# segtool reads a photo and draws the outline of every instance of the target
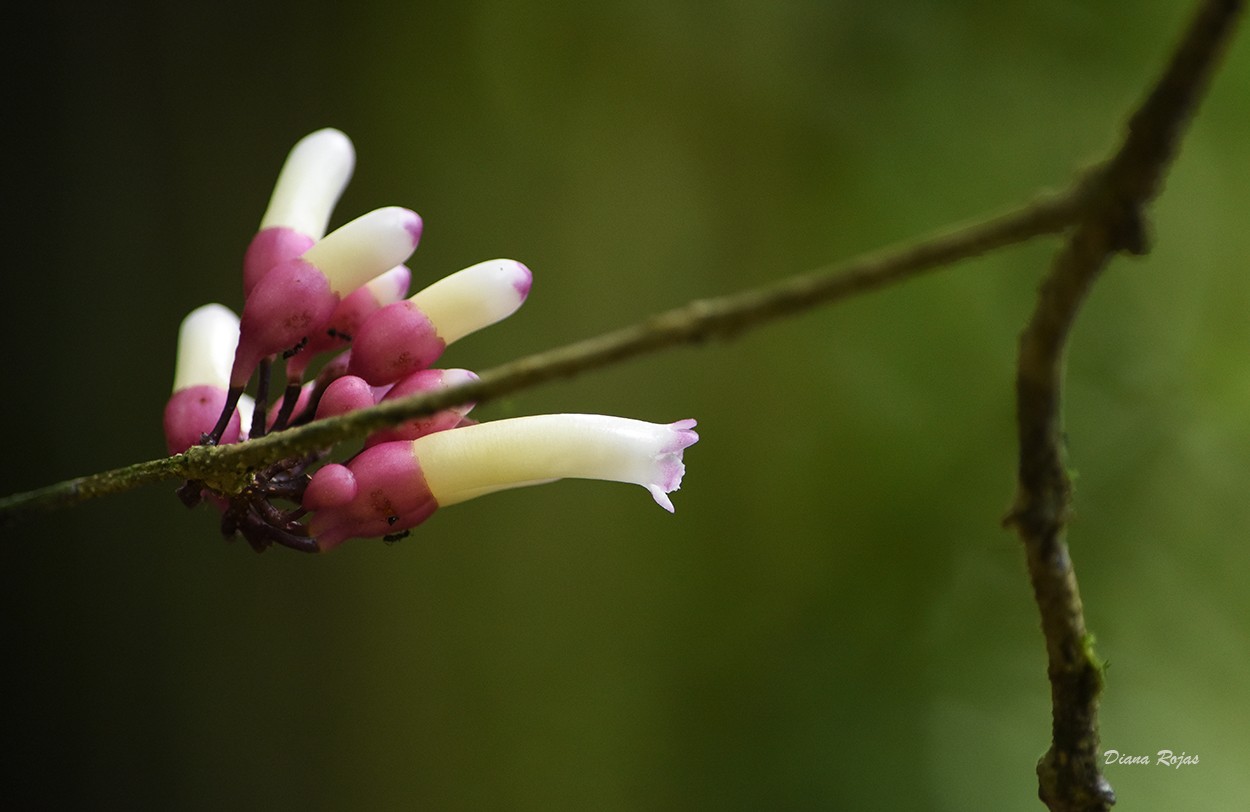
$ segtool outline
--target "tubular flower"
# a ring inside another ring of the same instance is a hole
[[[207,305],[189,314],[180,331],[174,392],[165,409],[164,428],[169,452],[178,454],[195,444],[233,443],[420,394],[459,387],[478,379],[471,370],[430,368],[450,343],[512,315],[528,297],[532,283],[531,269],[512,259],[495,259],[470,266],[407,296],[412,274],[405,265],[422,235],[422,218],[406,208],[382,207],[327,233],[330,215],[352,172],[356,158],[350,141],[340,131],[324,128],[298,141],[285,162],[260,226],[244,257],[244,306],[240,317],[221,305]],[[307,552],[327,550],[356,537],[399,538],[439,508],[495,491],[573,477],[629,482],[644,486],[664,509],[673,510],[668,494],[679,487],[684,471],[683,451],[698,440],[692,419],[664,425],[617,417],[571,414],[524,417],[481,423],[467,417],[474,403],[464,403],[373,432],[346,462],[325,464],[329,449],[282,459],[250,475],[237,493],[211,482],[189,480],[177,493],[189,507],[206,500],[221,509],[221,530],[228,538],[240,533],[258,552],[276,544]],[[276,400],[269,397],[270,377],[278,369],[286,382]],[[255,379],[255,400],[243,393]]]
[[[679,488],[684,471],[682,452],[699,439],[691,419],[665,425],[605,415],[559,414],[506,419],[441,431],[409,441],[384,442],[366,449],[346,465],[333,464],[322,467],[313,477],[303,497],[303,507],[313,512],[310,529],[322,549],[328,549],[349,538],[394,535],[418,525],[437,509],[500,490],[544,483],[563,478],[583,478],[633,483],[645,486],[657,503],[672,513],[673,506],[667,494]]]
[[[325,235],[329,217],[354,168],[355,154],[350,140],[340,131],[327,128],[303,137],[290,152],[276,182],[270,202],[244,258],[243,281],[245,300],[227,396],[217,423],[206,437],[209,444],[219,442],[228,424],[234,404],[259,370],[258,408],[251,431],[260,437],[271,423],[276,431],[285,427],[297,405],[300,382],[310,359],[306,356],[283,372],[293,379],[284,393],[277,418],[267,421],[270,363],[280,354],[288,360],[314,342],[316,353],[334,347],[323,342],[326,334],[336,337],[335,319],[356,322],[367,313],[406,294],[406,272],[396,269],[413,253],[422,232],[422,218],[407,209],[392,206],[371,212]],[[391,270],[395,274],[371,292],[381,297],[370,306],[368,294],[344,304],[358,288]],[[404,288],[395,295],[388,292],[402,278]]]
[[[471,333],[498,322],[515,312],[527,298],[532,284],[532,274],[526,266],[513,260],[497,259],[474,265],[442,279],[404,301],[386,306],[367,316],[354,339],[349,372],[375,385],[390,383],[414,372],[428,367],[441,355],[446,346]]]
[[[351,141],[340,131],[328,127],[304,137],[292,149],[280,173],[259,230],[244,255],[244,294],[248,294],[270,268],[281,262],[299,257],[325,234],[331,212],[349,181],[354,167],[355,155]]]
[[[208,304],[194,310],[183,319],[179,332],[173,393],[165,408],[163,423],[167,446],[170,454],[180,453],[201,442],[203,435],[212,429],[226,402],[230,363],[238,336],[239,317],[221,304]],[[233,443],[239,441],[241,416],[250,418],[250,399],[243,399],[239,404],[247,414],[242,416],[239,408],[233,411],[221,439],[221,443]]]
[[[421,219],[413,212],[396,206],[371,212],[339,228],[316,243],[299,257],[279,263],[268,270],[247,296],[241,318],[239,342],[230,377],[231,387],[245,386],[262,359],[284,351],[298,352],[312,335],[326,327],[344,295],[351,293],[370,280],[407,260],[417,245],[422,229]]]

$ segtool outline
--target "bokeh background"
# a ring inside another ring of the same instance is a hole
[[[605,412],[661,421],[698,417],[701,435],[671,517],[635,487],[577,481],[500,494],[441,512],[403,543],[356,542],[322,558],[222,541],[211,510],[186,511],[167,487],[152,487],[2,530],[5,672],[6,807],[142,809],[1036,809],[1034,765],[1049,737],[1044,651],[1016,539],[998,526],[1013,494],[1012,376],[1015,342],[1056,241],[1043,240],[717,344],[681,349],[483,405],[478,418],[558,411]],[[421,211],[427,231],[411,267],[423,282],[485,258],[511,255],[536,270],[534,293],[517,316],[452,348],[445,363],[479,369],[628,323],[693,298],[744,289],[988,213],[1062,185],[1108,150],[1182,28],[1190,3],[790,2],[362,3],[44,3],[8,25],[5,309],[1,490],[6,493],[157,456],[179,320],[207,300],[240,308],[239,263],[289,145],[316,127],[339,126],[357,143],[358,169],[333,223],[388,203]],[[1249,685],[1250,283],[1250,42],[1236,42],[1155,208],[1156,251],[1147,259],[1117,261],[1093,294],[1073,339],[1067,421],[1079,502],[1071,539],[1091,626],[1109,667],[1102,745],[1139,756],[1165,749],[1200,756],[1196,767],[1108,766],[1125,810],[1236,809],[1250,797]]]

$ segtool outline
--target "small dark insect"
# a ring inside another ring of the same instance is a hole
[[[299,353],[308,343],[308,337],[305,336],[293,347],[282,352],[282,356],[284,360],[288,359]]]

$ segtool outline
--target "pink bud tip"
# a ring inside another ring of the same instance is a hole
[[[413,211],[411,218],[405,223],[405,228],[409,233],[414,248],[418,245],[423,233],[423,219]]]
[[[526,300],[532,287],[533,278],[532,271],[522,263],[516,261],[517,271],[517,276],[513,284],[514,288],[517,292],[521,300]]]

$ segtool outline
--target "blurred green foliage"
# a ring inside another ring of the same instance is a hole
[[[1012,374],[1015,342],[1055,243],[1043,240],[720,344],[670,353],[487,404],[478,416],[594,410],[662,421],[698,417],[701,435],[671,517],[636,488],[578,481],[502,494],[442,512],[402,544],[355,543],[322,558],[224,545],[208,509],[188,514],[163,487],[105,500],[3,533],[8,736],[21,752],[5,794],[78,809],[1037,809],[1034,764],[1049,742],[1044,650],[1016,540],[998,526],[1013,492]],[[786,2],[392,3],[49,4],[9,34],[25,40],[5,131],[21,145],[11,154],[8,294],[3,492],[157,456],[178,321],[207,300],[240,308],[239,261],[288,147],[312,128],[340,126],[357,142],[359,169],[334,222],[383,204],[411,205],[427,220],[414,275],[424,282],[484,258],[512,255],[536,270],[534,293],[519,315],[455,347],[446,363],[480,368],[633,321],[691,298],[742,289],[984,214],[1064,183],[1108,150],[1183,26],[1188,4],[1055,1],[1034,4]],[[1079,493],[1071,543],[1099,653],[1109,661],[1102,744],[1128,754],[1184,751],[1202,760],[1184,768],[1107,767],[1126,810],[1234,809],[1249,796],[1247,718],[1250,411],[1249,228],[1250,49],[1244,39],[1233,48],[1154,210],[1156,249],[1147,259],[1116,261],[1089,301],[1072,341],[1067,422]]]

